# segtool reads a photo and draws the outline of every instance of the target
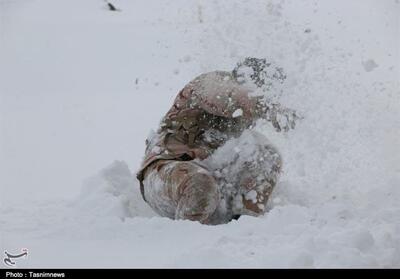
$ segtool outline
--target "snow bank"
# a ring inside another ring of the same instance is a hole
[[[118,216],[123,220],[127,217],[134,217],[138,216],[147,217],[154,215],[142,198],[138,182],[135,175],[132,175],[126,162],[120,161],[116,161],[109,166],[105,168],[96,175],[86,180],[84,184],[80,195],[76,201],[76,208],[80,211],[98,216]]]
[[[151,210],[141,199],[136,183],[125,162],[115,162],[87,181],[79,197],[75,200],[40,202],[3,207],[1,213],[1,220],[4,248],[11,251],[20,245],[28,246],[30,253],[28,259],[18,262],[18,267],[205,267],[398,267],[400,262],[400,210],[395,200],[399,194],[397,188],[387,192],[370,193],[365,197],[372,202],[359,206],[352,198],[335,197],[317,201],[309,201],[309,193],[294,189],[284,182],[280,183],[271,199],[269,212],[261,218],[245,216],[226,225],[206,226],[188,221],[173,221],[165,218],[155,217]],[[385,201],[384,207],[379,203]]]

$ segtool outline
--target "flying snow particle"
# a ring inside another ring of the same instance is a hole
[[[233,118],[239,117],[243,115],[243,110],[242,109],[238,109],[234,111],[232,115]]]
[[[370,72],[375,69],[375,68],[379,66],[378,65],[374,60],[371,59],[367,60],[363,62],[362,63],[363,66],[366,72]]]
[[[249,191],[245,196],[246,201],[247,200],[251,200],[253,202],[251,203],[256,203],[257,201],[257,192],[254,190]]]

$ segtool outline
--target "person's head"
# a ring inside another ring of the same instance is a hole
[[[286,78],[286,76],[282,68],[278,67],[271,62],[267,62],[265,58],[246,57],[246,58],[238,62],[232,72],[233,77],[236,79],[239,84],[253,84],[264,91],[268,90],[272,87],[275,82],[283,83]]]

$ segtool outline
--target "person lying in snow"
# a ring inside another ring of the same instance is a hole
[[[262,96],[254,94],[254,85],[260,89],[273,79],[283,81],[285,77],[280,69],[276,68],[273,75],[260,75],[269,65],[264,59],[246,58],[244,62],[239,63],[232,72],[218,71],[202,74],[190,82],[180,91],[171,108],[161,121],[159,129],[146,140],[145,156],[137,177],[140,182],[141,193],[144,199],[156,213],[165,217],[198,221],[204,224],[217,224],[226,223],[243,215],[259,216],[265,212],[268,199],[277,182],[282,166],[282,159],[276,148],[261,134],[250,129],[258,118],[270,120],[277,131],[294,128],[295,121],[298,117],[294,111],[267,102]],[[286,121],[278,121],[280,115]],[[251,86],[247,81],[250,77]]]

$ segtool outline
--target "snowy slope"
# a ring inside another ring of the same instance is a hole
[[[282,1],[207,1],[118,0],[111,1],[122,11],[110,12],[102,0],[0,0],[0,183],[0,251],[18,252],[22,248],[29,248],[29,257],[18,261],[18,267],[400,267],[400,40],[400,4],[398,0]],[[256,129],[265,134],[280,150],[284,159],[284,173],[269,206],[269,212],[261,218],[244,217],[225,225],[211,226],[156,217],[141,199],[134,176],[144,151],[144,139],[168,109],[175,95],[187,82],[200,73],[217,69],[229,70],[244,56],[266,57],[283,66],[289,76],[279,101],[303,114],[304,120],[288,134],[276,134],[268,123],[260,122]]]

